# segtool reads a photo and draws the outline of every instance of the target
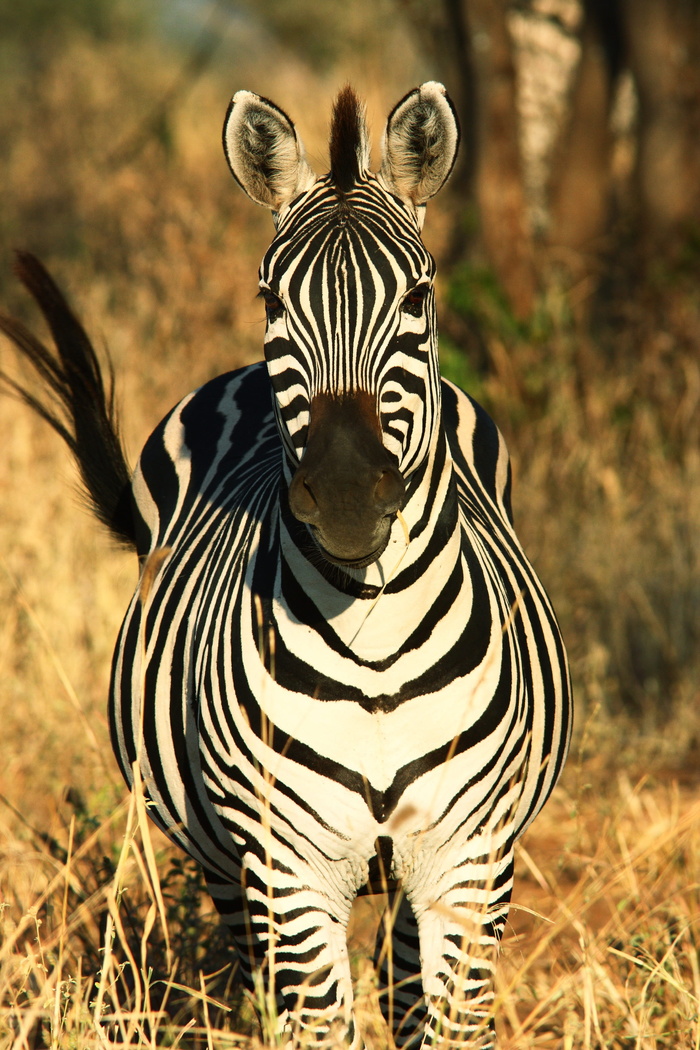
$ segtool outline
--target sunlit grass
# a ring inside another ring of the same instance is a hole
[[[504,1050],[642,1050],[699,1048],[700,813],[695,799],[700,732],[700,372],[697,293],[685,288],[651,324],[640,301],[628,304],[615,361],[609,346],[579,331],[555,287],[542,297],[547,323],[515,334],[490,308],[483,334],[488,371],[461,367],[462,382],[474,387],[505,433],[513,455],[516,528],[553,598],[572,659],[578,718],[574,752],[561,784],[525,839],[518,856],[513,907],[499,965],[498,1028]],[[58,440],[22,406],[5,396],[0,401],[0,756],[0,1047],[227,1047],[256,1037],[251,1005],[241,996],[233,956],[195,867],[172,849],[128,798],[112,757],[105,710],[111,648],[137,576],[134,559],[114,549],[78,503],[74,470]],[[137,127],[144,106],[171,82],[177,68],[156,50],[75,41],[31,85],[1,83],[0,136],[4,144],[1,304],[36,325],[36,317],[10,275],[9,245],[32,249],[50,263],[101,349],[108,343],[114,359],[123,425],[132,460],[162,415],[192,387],[260,355],[263,316],[255,300],[257,263],[271,233],[270,219],[237,192],[220,156],[219,132],[228,93],[244,84],[205,77],[173,117],[171,141],[152,142],[125,163],[116,148]],[[363,899],[355,910],[353,939],[361,1015],[376,1047],[386,1043],[368,959],[379,917],[377,900]],[[316,113],[318,81],[296,69],[287,88],[283,68],[263,88],[300,116],[310,107],[310,149],[318,156],[326,115]],[[3,366],[12,367],[11,352],[1,345]],[[451,346],[448,367],[461,368]]]
[[[645,779],[633,785],[623,773],[603,794],[585,790],[577,803],[574,797],[585,769],[573,769],[518,852],[515,898],[498,968],[497,1021],[503,1050],[551,1047],[579,1048],[692,1047],[700,1045],[699,897],[700,893],[700,802],[676,784],[663,786]],[[0,952],[0,1047],[226,1045],[256,1037],[251,1008],[242,1004],[233,961],[222,941],[214,953],[216,921],[192,866],[178,863],[151,829],[137,795],[123,801],[109,818],[88,831],[74,813],[63,832],[50,841],[10,834],[4,822],[2,940]],[[365,899],[356,910],[353,926],[360,1023],[374,1033],[374,1046],[387,1044],[367,955],[378,922],[379,904]]]

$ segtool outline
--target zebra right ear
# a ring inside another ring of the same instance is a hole
[[[460,136],[459,126],[453,106],[442,84],[435,82],[427,82],[412,91],[399,102],[389,116],[382,144],[382,161],[379,175],[387,188],[414,209],[420,226],[426,201],[436,194],[450,175],[456,158]]]
[[[303,144],[293,124],[284,112],[268,100],[250,91],[239,91],[234,95],[225,119],[223,133],[224,151],[234,177],[241,187],[253,200],[277,213],[316,181],[316,175],[305,161]]]

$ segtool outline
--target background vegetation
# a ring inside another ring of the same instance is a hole
[[[700,754],[700,303],[698,6],[695,0],[519,0],[353,0],[217,0],[88,0],[0,0],[0,303],[36,327],[37,317],[11,274],[13,246],[34,250],[55,271],[100,347],[110,346],[131,460],[163,413],[192,386],[261,356],[263,321],[256,295],[256,267],[271,234],[270,219],[235,189],[218,146],[223,115],[232,91],[246,86],[275,99],[297,120],[316,170],[325,170],[327,122],[333,95],[348,78],[365,98],[377,139],[392,103],[422,79],[443,79],[461,109],[465,149],[450,189],[430,207],[425,237],[440,266],[439,298],[445,371],[486,405],[507,437],[514,463],[517,530],[553,598],[570,654],[578,710],[574,746],[563,782],[521,848],[513,914],[501,967],[500,1031],[506,1049],[700,1047],[698,758]],[[113,640],[135,582],[133,559],[114,550],[78,504],[72,468],[58,440],[22,406],[5,396],[0,403],[0,756],[0,1047],[227,1046],[252,1031],[227,951],[195,870],[149,830],[141,809],[126,797],[109,748],[104,702]],[[357,968],[371,1032],[375,1023],[371,977],[361,959],[378,907],[368,903],[356,922]],[[9,347],[1,346],[0,366],[22,376]]]

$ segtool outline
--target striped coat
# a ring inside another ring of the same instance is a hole
[[[357,98],[346,90],[336,104],[331,139],[331,173],[318,179],[305,162],[297,132],[283,111],[248,91],[237,94],[227,117],[224,143],[234,175],[253,199],[273,210],[277,232],[261,266],[261,289],[267,313],[266,362],[222,376],[184,398],[149,437],[127,491],[127,532],[148,571],[126,614],[114,656],[110,716],[115,751],[127,781],[137,760],[157,824],[203,866],[214,902],[231,928],[249,986],[263,972],[275,1000],[279,1027],[297,1042],[362,1041],[353,1019],[346,927],[357,894],[384,889],[394,901],[393,920],[378,939],[377,966],[392,991],[381,1002],[398,1044],[417,1038],[492,1047],[493,968],[511,892],[514,842],[545,803],[563,766],[570,732],[570,693],[566,657],[552,608],[512,529],[509,456],[495,424],[471,398],[439,376],[433,291],[434,263],[419,238],[426,200],[441,187],[454,161],[459,131],[442,86],[428,83],[403,99],[389,117],[379,174],[369,172],[367,135]]]

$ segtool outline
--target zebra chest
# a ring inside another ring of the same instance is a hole
[[[371,856],[377,836],[388,835],[407,843],[430,827],[495,750],[493,734],[475,738],[470,751],[452,755],[456,742],[480,720],[495,686],[485,675],[454,682],[435,693],[410,697],[389,710],[350,699],[319,699],[308,684],[304,690],[287,688],[273,678],[268,660],[252,649],[246,662],[244,680],[233,673],[227,694],[209,682],[199,714],[200,746],[205,753],[209,795],[229,826],[236,823],[239,805],[255,808],[261,823],[269,823],[287,838],[291,829],[306,826],[305,810],[310,805],[318,822],[313,838],[329,857]],[[463,798],[467,813],[476,808],[469,793]],[[295,847],[305,853],[308,848],[301,842]],[[412,845],[401,847],[410,856]]]
[[[445,650],[458,649],[450,635],[446,644],[409,648],[395,659],[362,660],[327,624],[320,627],[293,621],[281,603],[265,602],[257,596],[238,604],[240,622],[210,638],[196,677],[198,714],[201,736],[220,757],[220,770],[264,769],[271,780],[284,783],[308,797],[311,782],[317,780],[312,796],[328,798],[330,807],[351,812],[357,802],[380,822],[389,818],[406,788],[444,762],[453,741],[481,719],[497,688],[502,662],[496,657],[503,641],[500,630],[487,631],[486,648],[495,654],[485,669],[481,657],[473,667],[468,659],[445,658]],[[427,663],[432,648],[434,667]]]
[[[201,600],[196,600],[202,625],[187,643],[197,695],[196,706],[216,708],[221,724],[247,725],[269,742],[271,751],[288,754],[291,745],[308,747],[313,754],[359,771],[381,791],[393,782],[398,770],[425,752],[428,738],[437,748],[476,721],[491,701],[502,669],[503,636],[493,595],[479,594],[481,606],[477,609],[468,575],[455,571],[459,586],[442,588],[430,582],[414,586],[407,592],[382,594],[379,603],[353,600],[317,586],[315,592],[300,575],[288,574],[270,559],[253,555],[230,579],[226,600],[215,603],[210,591],[220,572],[203,577]],[[449,579],[447,572],[434,575]]]

